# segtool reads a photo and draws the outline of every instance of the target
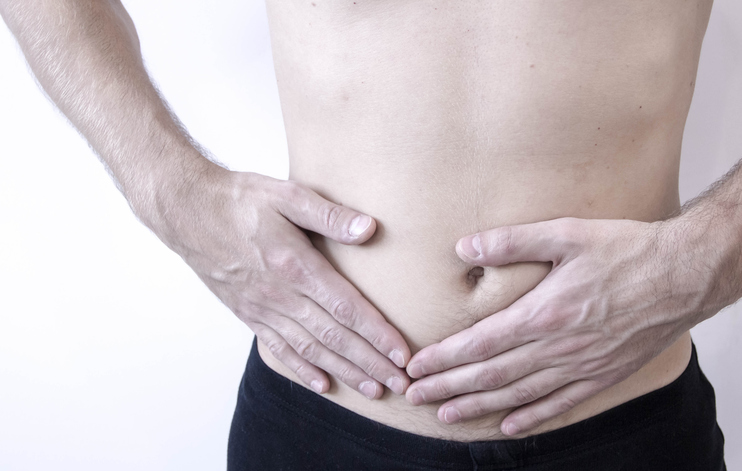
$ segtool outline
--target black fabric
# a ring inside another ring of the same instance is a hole
[[[228,456],[228,471],[399,470],[456,470],[611,471],[615,470],[726,471],[723,456],[724,437],[717,423],[714,390],[699,367],[695,344],[689,364],[680,377],[668,385],[583,421],[549,432],[521,439],[463,442],[435,439],[398,430],[352,412],[274,372],[261,359],[254,341],[240,388],[229,437]]]

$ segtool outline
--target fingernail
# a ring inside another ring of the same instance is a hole
[[[359,386],[360,392],[368,398],[372,399],[376,396],[377,387],[375,383],[371,381],[363,381]]]
[[[313,390],[319,394],[323,393],[322,392],[322,385],[320,381],[314,380],[312,380],[310,385]]]
[[[392,376],[386,381],[385,385],[394,392],[399,395],[403,394],[403,386],[401,378],[397,376]]]
[[[481,254],[481,243],[480,238],[477,233],[476,235],[462,239],[461,244],[461,249],[468,257],[473,258],[478,258]]]
[[[509,436],[511,436],[519,433],[520,429],[514,424],[511,423],[507,425],[506,426],[505,434]]]
[[[409,365],[407,369],[408,371],[409,376],[416,378],[417,378],[421,377],[425,375],[425,372],[423,368],[419,363],[414,363],[416,364]]]
[[[399,367],[404,369],[404,358],[400,350],[396,349],[395,349],[389,354],[389,358]]]
[[[425,399],[423,394],[422,392],[418,390],[414,390],[411,396],[411,400],[412,404],[416,406],[425,403]]]
[[[454,407],[449,407],[445,410],[444,414],[444,418],[445,422],[450,423],[448,424],[457,422],[461,419],[461,415],[458,410]]]
[[[371,222],[371,217],[364,215],[359,215],[352,220],[349,230],[349,234],[354,237],[357,237],[361,234],[370,226]]]

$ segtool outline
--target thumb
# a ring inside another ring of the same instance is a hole
[[[287,180],[285,182],[287,189],[281,194],[276,203],[276,209],[294,224],[300,227],[317,233],[343,244],[359,244],[364,242],[372,236],[376,229],[376,221],[369,216],[354,210],[327,200],[314,191],[295,181]]]
[[[583,220],[577,218],[568,217],[521,225],[504,226],[470,235],[459,240],[456,245],[456,253],[463,261],[482,266],[496,266],[519,262],[550,262],[558,263],[570,253],[579,245],[583,231],[581,224]]]

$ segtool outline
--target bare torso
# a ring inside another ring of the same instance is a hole
[[[489,228],[566,217],[660,220],[679,207],[678,174],[682,134],[693,91],[699,54],[711,7],[710,0],[536,0],[528,1],[472,0],[446,1],[424,0],[267,0],[277,77],[290,153],[290,179],[300,181],[328,199],[371,215],[377,222],[377,233],[362,246],[346,246],[313,234],[312,243],[402,333],[414,353],[508,306],[546,277],[551,264],[523,263],[484,269],[483,277],[470,277],[471,266],[460,260],[453,249],[458,238]],[[388,391],[380,400],[370,401],[344,384],[334,381],[325,397],[350,410],[393,427],[423,435],[465,441],[503,438],[498,425],[508,410],[449,426],[437,420],[437,403],[416,407]],[[690,337],[688,333],[637,373],[531,433],[557,428],[586,418],[671,382],[681,374],[690,356]],[[259,344],[261,356],[273,370],[301,384],[297,377]]]

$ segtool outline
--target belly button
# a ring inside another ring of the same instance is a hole
[[[478,281],[484,274],[484,268],[480,266],[475,266],[470,269],[467,275],[467,280],[470,285],[476,285]]]

